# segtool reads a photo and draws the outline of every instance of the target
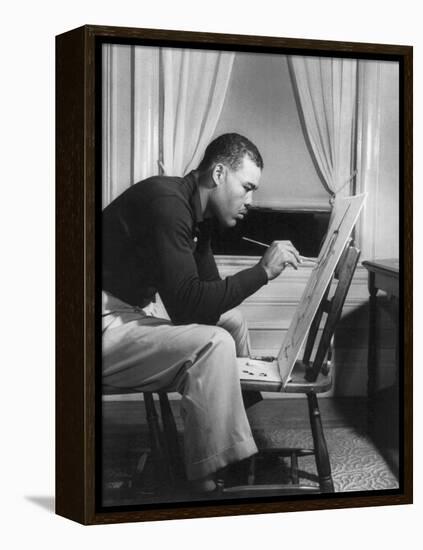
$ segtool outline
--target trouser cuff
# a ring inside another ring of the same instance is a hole
[[[235,444],[208,458],[186,465],[187,476],[189,480],[199,479],[205,477],[230,464],[247,458],[258,452],[258,450],[253,437],[252,437]]]

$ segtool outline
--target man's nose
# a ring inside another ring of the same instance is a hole
[[[253,196],[253,195],[252,191],[249,191],[246,196],[244,203],[247,208],[252,204]]]

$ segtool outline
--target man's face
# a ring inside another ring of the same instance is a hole
[[[246,155],[238,169],[234,170],[222,164],[218,164],[213,171],[213,178],[217,186],[210,195],[209,202],[210,211],[218,220],[220,224],[226,227],[232,227],[236,225],[237,221],[245,217],[248,208],[252,201],[252,194],[258,187],[261,174],[261,169]]]

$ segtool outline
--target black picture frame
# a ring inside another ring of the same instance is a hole
[[[408,46],[189,32],[87,25],[56,36],[56,217],[57,257],[56,390],[56,510],[58,514],[84,524],[96,524],[249,514],[404,504],[412,503],[412,211],[412,99],[413,49]],[[98,481],[96,477],[96,457],[99,435],[98,421],[99,407],[96,392],[99,382],[96,366],[100,341],[95,327],[99,300],[96,239],[100,232],[98,196],[98,187],[101,180],[99,133],[99,105],[98,96],[101,91],[101,77],[98,63],[102,43],[135,44],[291,54],[333,55],[399,61],[400,71],[400,214],[401,237],[400,241],[401,329],[400,461],[402,477],[399,491],[359,494],[340,494],[216,503],[212,502],[151,506],[138,509],[102,510],[98,504]]]

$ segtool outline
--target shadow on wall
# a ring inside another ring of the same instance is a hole
[[[345,313],[342,317],[337,326],[334,341],[334,361],[335,365],[334,388],[334,394],[337,396],[367,396],[367,360],[368,338],[368,305],[364,304]]]
[[[344,314],[337,327],[334,344],[335,377],[334,384],[334,394],[342,396],[367,396],[368,368],[374,369],[376,380],[376,388],[380,390],[392,386],[396,377],[396,325],[390,311],[389,300],[379,297],[378,318],[376,337],[377,360],[375,365],[368,365],[368,352],[369,344],[368,333],[369,329],[368,322],[368,304],[364,304]]]

